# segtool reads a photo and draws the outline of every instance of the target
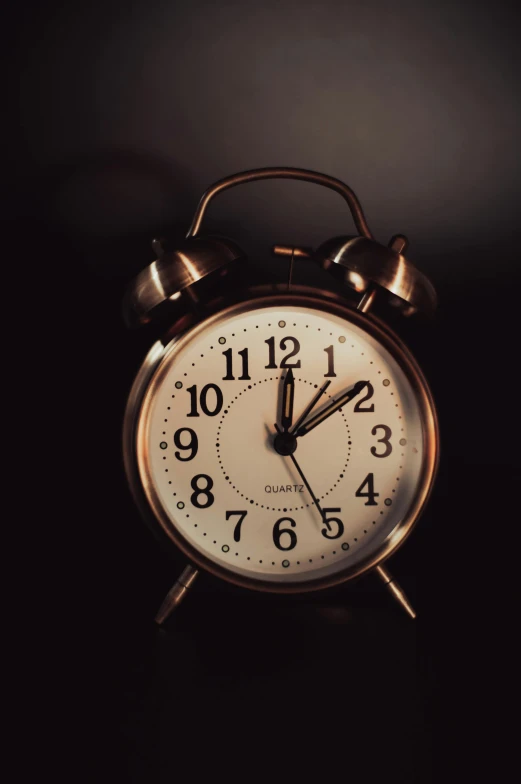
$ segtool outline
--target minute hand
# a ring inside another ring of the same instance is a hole
[[[364,389],[369,382],[365,381],[358,381],[352,389],[342,395],[337,399],[332,401],[327,407],[300,426],[294,434],[298,437],[303,436],[326,419],[336,411],[355,397]]]

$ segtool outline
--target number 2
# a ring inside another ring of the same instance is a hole
[[[367,391],[365,395],[358,400],[355,404],[354,408],[354,412],[374,412],[375,408],[373,403],[366,407],[362,407],[362,403],[372,398],[374,394],[374,389],[371,383],[367,381]]]

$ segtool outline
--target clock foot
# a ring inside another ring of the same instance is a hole
[[[409,601],[403,590],[386,568],[382,566],[377,566],[375,570],[377,574],[398,603],[400,604],[412,619],[416,619],[416,613]]]
[[[178,579],[167,594],[155,616],[155,622],[159,625],[163,624],[184,598],[198,575],[198,570],[189,565],[183,571]]]

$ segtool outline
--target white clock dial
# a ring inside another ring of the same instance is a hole
[[[367,330],[337,313],[300,304],[272,305],[254,302],[208,320],[168,348],[148,388],[140,413],[137,434],[138,467],[147,498],[170,537],[224,574],[269,583],[301,584],[308,581],[325,581],[366,561],[394,535],[411,511],[425,482],[425,452],[432,450],[417,389],[390,350]],[[277,452],[275,437],[282,426],[284,385],[290,370],[293,376],[293,414],[290,433],[320,389],[324,389],[312,411],[303,420],[308,423],[359,382],[364,382],[358,394],[307,432],[295,431],[292,443],[293,456]]]

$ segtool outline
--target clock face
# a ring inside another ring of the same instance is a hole
[[[139,414],[137,432],[137,465],[145,495],[165,533],[195,561],[238,583],[299,588],[306,584],[328,584],[353,575],[395,547],[419,513],[432,483],[436,450],[434,416],[427,391],[417,371],[393,342],[359,315],[296,296],[252,301],[209,319],[168,346],[148,386]]]

